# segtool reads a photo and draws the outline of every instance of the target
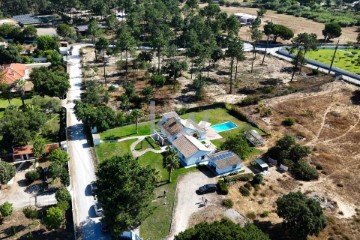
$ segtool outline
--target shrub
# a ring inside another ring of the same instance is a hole
[[[51,207],[46,211],[46,215],[44,219],[44,222],[48,230],[49,229],[55,229],[60,227],[65,218],[65,216],[64,212],[61,208],[57,207]]]
[[[111,85],[110,87],[109,85],[108,92],[115,92],[116,89],[115,86]]]
[[[40,175],[38,171],[29,171],[31,172],[27,172],[25,175],[26,180],[30,183],[31,183],[40,178]]]
[[[257,185],[262,183],[263,181],[263,176],[261,174],[257,174],[253,177],[252,184]]]
[[[234,176],[229,176],[224,178],[225,182],[236,181],[248,181],[252,180],[254,175],[251,173],[245,173],[247,174],[243,174]]]
[[[312,75],[319,75],[320,71],[317,69],[312,69]]]
[[[282,121],[282,124],[285,126],[291,126],[295,124],[295,119],[290,117],[288,117],[286,118]]]
[[[248,96],[244,98],[239,104],[241,106],[247,106],[251,105],[258,104],[259,101],[261,100],[260,97],[256,96]]]
[[[63,201],[68,202],[70,202],[71,198],[71,196],[68,190],[64,187],[60,188],[56,193],[55,196],[57,201],[59,202]]]
[[[239,188],[240,193],[244,196],[249,196],[250,194],[249,188],[248,190],[246,187],[242,186]]]
[[[13,211],[13,207],[11,203],[7,202],[4,202],[4,203],[0,205],[0,213],[2,217],[6,217],[11,215]]]
[[[59,203],[58,201],[57,207],[59,207],[61,209],[65,212],[70,208],[70,206],[69,202],[64,201],[60,201]]]
[[[248,212],[246,215],[246,217],[252,220],[255,220],[256,218],[256,213],[254,212]]]
[[[243,186],[249,190],[253,189],[252,188],[251,184],[249,183],[247,183]]]
[[[228,188],[224,181],[225,180],[219,180],[218,185],[219,192],[220,194],[227,195],[228,193]]]
[[[230,199],[224,199],[222,204],[224,204],[222,205],[228,208],[232,208],[233,206],[233,201]]]
[[[38,213],[36,209],[32,207],[28,206],[30,207],[25,207],[23,210],[23,212],[26,218],[31,219],[36,219],[38,217]]]
[[[293,167],[292,172],[295,176],[296,179],[301,180],[308,181],[318,179],[318,174],[317,170],[313,167],[312,167],[306,162],[302,160],[301,160]]]
[[[268,211],[263,211],[263,212],[260,216],[264,218],[264,217],[268,217],[269,213]]]

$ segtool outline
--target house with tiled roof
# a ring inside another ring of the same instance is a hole
[[[174,140],[172,144],[175,150],[176,149],[177,151],[182,165],[186,166],[190,166],[199,164],[208,161],[208,159],[207,155],[211,153],[211,151],[206,147],[197,139],[194,137],[185,134],[180,136]]]
[[[35,156],[33,152],[33,145],[25,145],[27,146],[14,147],[12,157],[13,155],[13,161],[22,161],[35,159]],[[59,144],[55,143],[51,144],[47,144],[44,151],[45,153],[45,155],[49,153],[53,150],[59,148]]]
[[[5,64],[0,67],[0,73],[2,77],[1,78],[1,83],[9,85],[13,85],[17,80],[24,80],[26,71],[26,67],[24,64],[16,63],[12,63],[10,64]]]

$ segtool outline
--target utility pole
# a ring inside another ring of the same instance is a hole
[[[332,59],[330,67],[328,73],[329,75],[331,72],[332,68],[336,53],[338,48],[339,42],[339,40],[338,40],[336,45],[334,53]]]

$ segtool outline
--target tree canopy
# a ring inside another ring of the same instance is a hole
[[[9,182],[15,175],[16,171],[16,168],[12,165],[6,162],[2,161],[0,161],[0,184],[5,184]]]
[[[65,218],[65,214],[63,210],[57,206],[49,208],[46,212],[46,215],[44,219],[44,222],[47,228],[51,230],[52,229],[56,229],[60,227]]]
[[[70,87],[69,76],[66,72],[58,70],[53,70],[46,67],[40,67],[38,68],[34,68],[30,75],[30,77],[34,85],[34,91],[38,93],[43,96],[45,95],[62,98],[64,97]]]
[[[59,43],[52,37],[48,35],[42,35],[44,36],[39,36],[37,39],[37,48],[40,50],[59,50]]]
[[[236,224],[229,220],[223,219],[224,220],[214,222],[210,224],[208,223],[201,223],[197,225],[193,228],[188,229],[183,232],[179,233],[175,238],[175,240],[202,240],[215,239],[238,240],[270,240],[270,238],[258,228],[252,224],[248,224],[242,227],[238,224]]]
[[[324,36],[325,40],[326,41],[331,40],[329,39],[340,37],[342,32],[340,24],[336,22],[332,22],[325,24],[325,27],[323,31],[322,32]]]
[[[125,155],[123,156],[115,156],[100,163],[97,173],[98,197],[99,201],[102,203],[104,214],[103,220],[110,228],[114,236],[116,236],[130,227],[135,227],[139,225],[141,221],[147,217],[151,211],[151,209],[149,205],[153,198],[153,192],[155,188],[155,170],[148,167],[144,168],[140,166],[137,160],[130,155]]]
[[[308,235],[314,235],[318,236],[321,230],[326,227],[327,223],[326,219],[324,215],[321,207],[318,201],[307,197],[300,192],[293,192],[279,198],[276,202],[277,206],[277,213],[280,217],[284,219],[283,223],[285,228],[289,229],[295,239],[306,239]]]
[[[22,59],[18,50],[14,47],[10,45],[6,49],[4,46],[0,46],[0,54],[1,58],[0,59],[0,64],[20,63],[22,62]]]

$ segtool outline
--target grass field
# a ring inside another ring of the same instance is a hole
[[[360,50],[358,49],[338,49],[338,50],[335,57],[333,66],[351,72],[358,74],[360,74]],[[308,52],[306,55],[306,58],[324,63],[330,65],[334,53],[334,49],[318,49],[320,50]]]
[[[149,148],[157,150],[160,150],[160,148],[154,140],[150,137],[146,137],[146,138],[135,146],[135,150],[140,151],[142,151]]]
[[[95,149],[98,159],[100,162],[113,156],[120,155],[120,156],[130,152],[130,146],[134,141],[135,143],[136,139],[130,139],[132,140],[127,140],[120,142],[102,143],[99,145],[95,147]]]
[[[118,139],[131,136],[136,136],[149,135],[150,133],[150,122],[146,122],[144,123],[139,123],[138,128],[138,135],[136,132],[136,128],[135,124],[128,125],[111,129],[108,130],[101,133],[100,134],[101,139],[105,140],[109,140]]]
[[[9,105],[20,106],[22,105],[22,102],[20,98],[14,98],[10,100],[10,104],[9,101],[7,99],[1,98],[0,99],[0,118],[2,118],[5,110]],[[31,99],[25,99],[25,103],[27,104],[31,102]]]

